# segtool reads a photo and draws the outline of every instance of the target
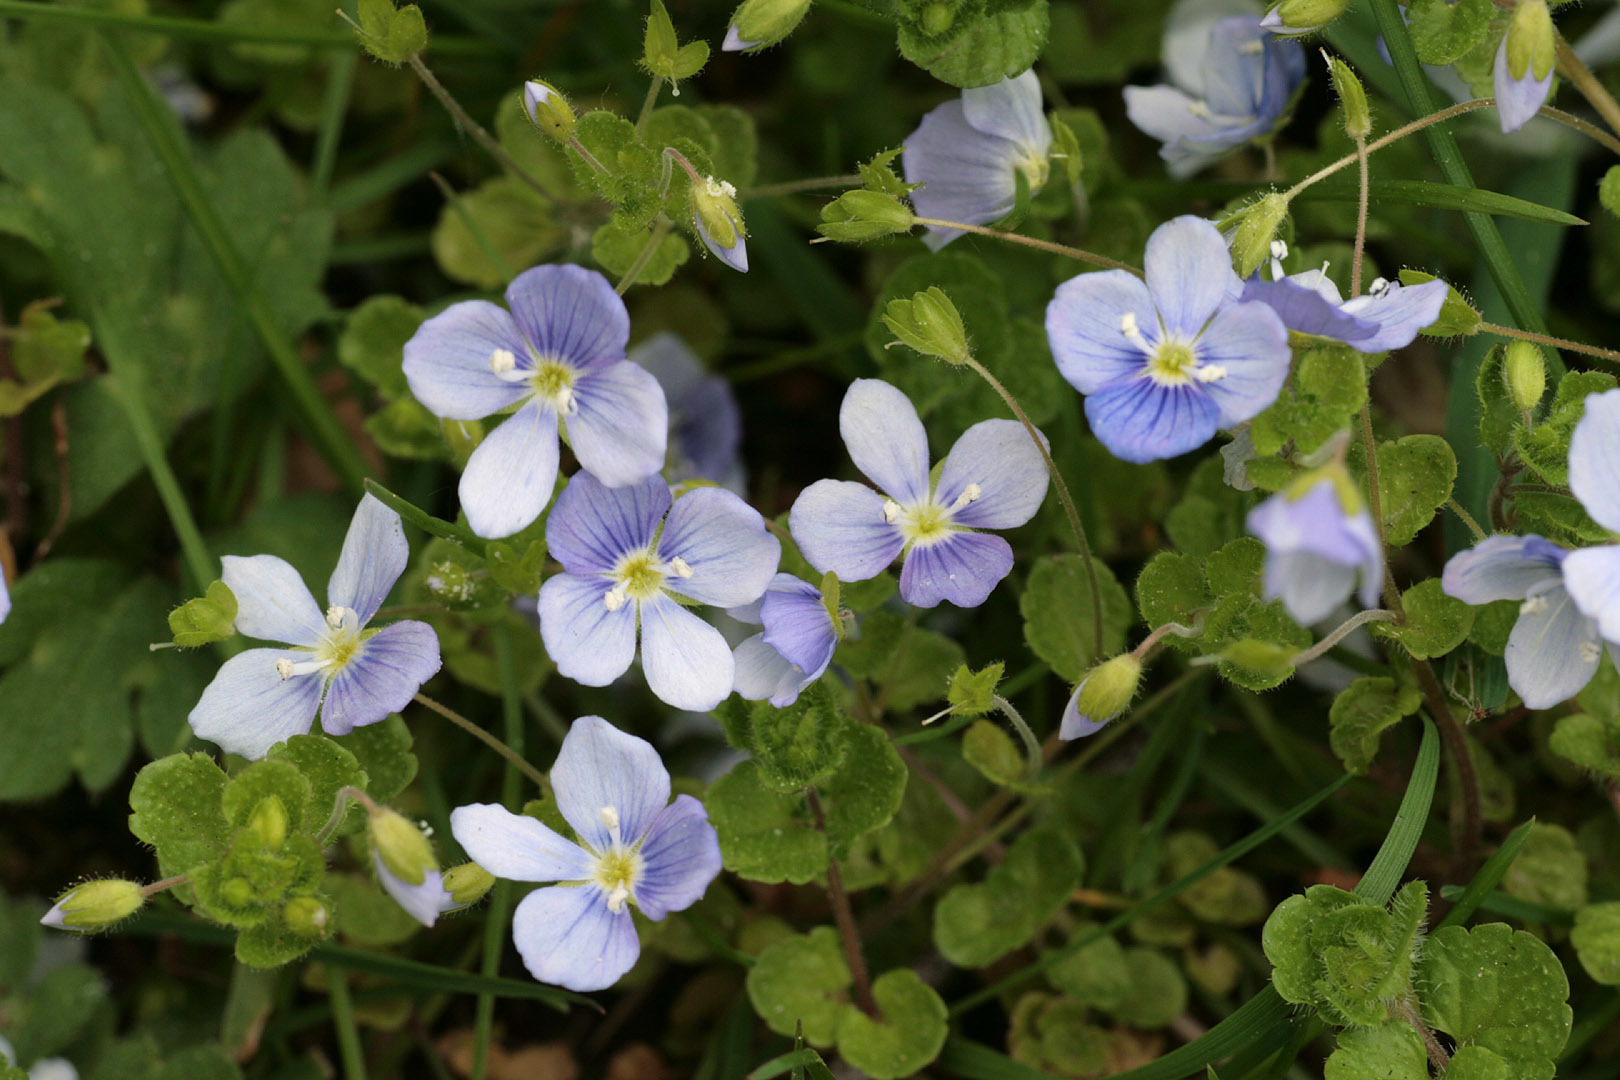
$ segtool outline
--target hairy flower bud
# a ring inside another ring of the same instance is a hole
[[[898,299],[889,302],[882,317],[884,323],[904,344],[922,354],[939,358],[954,365],[963,365],[970,356],[963,320],[948,296],[939,287],[931,287],[907,299]]]
[[[1060,738],[1068,740],[1093,734],[1125,710],[1137,691],[1143,668],[1142,660],[1131,653],[1124,653],[1098,664],[1087,673],[1073,692],[1064,713],[1060,729]]]
[[[1247,277],[1262,265],[1271,255],[1271,244],[1288,212],[1289,201],[1283,194],[1272,192],[1258,199],[1227,220],[1226,225],[1234,225],[1229,240],[1235,268],[1240,276]]]
[[[753,51],[779,43],[797,28],[810,7],[810,0],[743,0],[734,13],[722,47],[722,51]]]
[[[1531,412],[1538,406],[1546,388],[1546,375],[1545,362],[1540,348],[1531,342],[1515,340],[1508,343],[1505,350],[1503,374],[1505,383],[1515,407],[1521,412]]]
[[[1350,0],[1282,0],[1262,18],[1261,25],[1276,34],[1284,36],[1293,36],[1306,34],[1322,28],[1340,16],[1348,8]]]
[[[1549,9],[1545,0],[1521,0],[1514,12],[1507,28],[1505,41],[1508,71],[1514,79],[1524,79],[1527,73],[1537,80],[1543,79],[1552,71],[1556,57],[1556,35]]]
[[[428,873],[439,869],[430,844],[418,826],[391,809],[379,808],[370,814],[370,835],[373,848],[388,871],[409,885],[421,885]]]
[[[134,882],[120,879],[108,879],[88,882],[75,887],[58,898],[53,906],[40,921],[42,925],[63,929],[88,932],[110,927],[138,911],[145,904],[145,896],[140,885]]]
[[[283,907],[282,918],[287,927],[294,933],[304,937],[323,937],[327,936],[330,919],[330,912],[320,900],[312,896],[305,896],[292,899]]]
[[[257,804],[249,817],[247,826],[263,843],[266,849],[273,851],[279,850],[285,842],[289,824],[287,812],[279,797],[269,794]]]
[[[564,95],[549,83],[538,79],[531,79],[525,83],[523,92],[525,109],[531,122],[545,134],[559,141],[566,141],[573,133],[576,121],[575,113]]]
[[[494,885],[495,877],[475,863],[469,862],[446,871],[443,876],[443,886],[457,906],[465,906],[475,903],[482,899]]]
[[[1365,91],[1359,79],[1348,65],[1337,57],[1329,56],[1327,61],[1334,90],[1338,94],[1343,112],[1343,123],[1347,135],[1354,140],[1364,140],[1370,135],[1372,128],[1368,103]]]
[[[837,199],[823,206],[821,212],[822,224],[816,228],[822,235],[834,240],[859,242],[908,231],[914,226],[914,215],[904,203],[888,194],[864,189],[847,191]]]
[[[694,179],[690,189],[694,228],[712,254],[741,272],[747,272],[746,231],[741,212],[736,200],[736,188],[728,182],[710,176],[700,180]]]

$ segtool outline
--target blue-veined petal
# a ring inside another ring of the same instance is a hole
[[[606,686],[627,671],[635,655],[636,611],[632,601],[610,610],[606,598],[614,583],[604,576],[563,573],[549,578],[540,589],[538,609],[541,634],[547,653],[564,676],[588,686]]]
[[[453,420],[477,420],[514,405],[531,392],[526,384],[498,377],[491,364],[496,351],[510,353],[518,366],[527,367],[530,362],[526,344],[510,314],[498,305],[485,301],[466,301],[451,305],[444,312],[425,321],[404,347],[403,369],[413,395],[434,415]]]
[[[630,485],[609,488],[584,471],[572,477],[546,521],[547,550],[572,574],[612,571],[624,555],[649,547],[672,500],[668,486],[655,475]]]
[[[949,100],[925,115],[917,129],[905,141],[901,164],[908,183],[921,184],[909,196],[919,216],[982,226],[1006,216],[1015,208],[1017,186],[1015,171],[1022,152],[1012,141],[977,130],[968,122],[961,99]],[[962,234],[958,230],[929,226],[923,240],[935,252]]]
[[[1081,690],[1085,687],[1089,674],[1072,692],[1066,704],[1060,721],[1059,738],[1065,742],[1091,735],[1107,726],[1112,718],[1095,719],[1080,712],[1078,706]]]
[[[458,489],[461,504],[473,532],[482,537],[499,538],[517,533],[537,519],[551,497],[557,476],[559,455],[556,414],[548,404],[533,399],[491,433],[474,450],[465,467]]]
[[[1232,427],[1261,413],[1275,401],[1288,377],[1292,356],[1286,328],[1271,307],[1256,303],[1234,303],[1220,310],[1194,345],[1204,376],[1217,367],[1225,373],[1202,384],[1205,390],[1219,410],[1218,427]]]
[[[819,589],[789,574],[776,574],[762,600],[760,612],[764,628],[763,640],[791,663],[813,679],[821,674],[829,664],[837,644],[837,633]]]
[[[583,467],[608,487],[624,486],[658,473],[665,463],[669,423],[667,405],[657,381],[649,372],[635,364],[623,362],[600,366],[584,374],[573,387],[575,410],[564,419],[571,446]]]
[[[598,716],[578,717],[570,727],[550,773],[558,809],[584,843],[601,853],[613,845],[613,829],[603,819],[603,809],[611,807],[616,814],[622,843],[632,845],[638,841],[669,802],[670,778],[655,749],[645,740],[622,731]]]
[[[973,128],[982,133],[1006,139],[1030,155],[1044,158],[1052,141],[1052,130],[1043,110],[1040,84],[1032,69],[988,86],[964,89],[961,96],[964,119]]]
[[[1536,535],[1520,536],[1490,536],[1471,549],[1453,556],[1447,563],[1442,573],[1442,587],[1446,594],[1473,605],[1479,605],[1505,599],[1522,600],[1550,580],[1561,580],[1561,565],[1566,554],[1564,549]]]
[[[373,863],[379,882],[390,897],[416,921],[427,927],[432,927],[446,906],[449,896],[443,885],[441,870],[436,869],[426,870],[422,883],[411,885],[391,872],[374,849],[372,856]]]
[[[843,581],[865,580],[881,573],[900,554],[905,542],[899,527],[885,518],[884,498],[860,483],[822,479],[803,490],[789,511],[790,531],[806,560],[819,572],[833,571]]]
[[[637,877],[633,893],[636,904],[649,919],[660,921],[669,913],[686,909],[699,900],[723,866],[716,832],[701,802],[689,795],[682,794],[660,812],[641,838],[642,871]]]
[[[928,608],[946,600],[959,607],[970,608],[981,604],[1012,568],[1013,554],[1009,544],[999,536],[984,533],[952,532],[943,539],[924,545],[916,545],[907,553],[900,581],[900,594],[914,606]]]
[[[790,662],[764,641],[762,634],[756,634],[742,641],[734,651],[734,690],[747,701],[770,700],[775,707],[784,708],[796,701],[799,695],[814,679]]]
[[[575,264],[537,266],[516,276],[505,293],[514,320],[541,362],[556,362],[580,371],[624,359],[630,324],[625,305],[605,276]]]
[[[677,709],[705,712],[714,708],[730,694],[734,679],[734,663],[730,649],[720,632],[661,592],[640,604],[642,666],[650,689],[661,700]]]
[[[519,903],[513,915],[513,940],[530,974],[539,981],[583,993],[611,986],[633,966],[639,954],[639,942],[628,907],[612,913],[607,905],[607,895],[595,884],[577,887],[555,886],[534,890]]]
[[[1449,293],[1447,282],[1437,279],[1408,286],[1393,282],[1377,294],[1368,294],[1345,302],[1342,310],[1356,318],[1376,325],[1375,333],[1363,339],[1351,342],[1359,351],[1370,353],[1386,351],[1403,347],[1411,343],[1421,331],[1435,322]]]
[[[935,494],[935,503],[954,508],[960,499],[964,503],[951,514],[953,523],[972,528],[1006,529],[1020,526],[1034,517],[1046,495],[1050,476],[1032,437],[1019,421],[992,418],[972,425],[956,442],[944,461]]]
[[[1082,394],[1094,394],[1105,386],[1140,374],[1145,368],[1148,354],[1124,332],[1125,325],[1134,325],[1149,343],[1157,339],[1159,318],[1145,282],[1122,269],[1082,273],[1060,284],[1047,308],[1045,326],[1053,357],[1061,376]]]
[[[1304,626],[1325,620],[1353,591],[1358,568],[1305,550],[1268,551],[1263,576],[1263,596],[1267,599],[1280,599],[1291,617]]]
[[[590,878],[593,859],[588,852],[529,815],[515,813],[496,804],[470,804],[455,808],[450,816],[452,834],[471,860],[495,877],[524,882],[580,881]]]
[[[1596,622],[1582,614],[1566,590],[1554,580],[1546,582],[1528,597],[1511,632],[1504,656],[1510,685],[1530,709],[1549,708],[1575,695],[1591,680],[1603,655]]]
[[[1085,399],[1085,411],[1093,432],[1111,453],[1125,461],[1141,463],[1178,456],[1206,444],[1218,428],[1219,408],[1200,385],[1161,386],[1146,376],[1109,384]]]
[[[435,632],[427,623],[405,619],[385,627],[362,642],[357,653],[332,676],[321,711],[321,727],[328,735],[344,735],[356,728],[384,720],[391,713],[399,712],[412,700],[421,686],[438,671],[441,664],[439,643]]]
[[[1516,131],[1534,118],[1546,101],[1551,88],[1554,72],[1550,69],[1544,78],[1538,79],[1534,76],[1533,64],[1528,66],[1522,79],[1514,79],[1511,74],[1507,55],[1508,35],[1504,34],[1496,53],[1493,65],[1493,93],[1496,100],[1501,130],[1505,133]]]
[[[1164,327],[1176,337],[1186,340],[1198,335],[1220,307],[1242,293],[1242,282],[1232,268],[1228,244],[1213,223],[1192,215],[1182,215],[1156,228],[1148,241],[1144,257],[1144,272],[1147,287]]]
[[[1571,439],[1569,455],[1569,481],[1572,492],[1595,521],[1612,531],[1620,531],[1620,390],[1610,390],[1586,397],[1584,414],[1577,423]]]
[[[780,540],[769,533],[760,514],[734,494],[721,488],[705,487],[691,491],[674,501],[658,543],[658,557],[667,564],[678,557],[691,572],[689,576],[668,576],[665,587],[698,602],[723,607],[739,606],[756,599],[765,591],[777,569],[781,552]]]
[[[1602,638],[1620,642],[1620,545],[1604,545],[1571,551],[1562,562],[1564,584],[1577,607],[1586,615],[1597,620]]]
[[[337,566],[329,580],[327,595],[329,604],[355,610],[362,627],[373,617],[407,565],[409,550],[399,514],[368,493],[362,498],[349,527]]]
[[[911,400],[893,385],[878,379],[856,379],[847,391],[840,408],[840,433],[856,467],[885,494],[903,505],[912,505],[922,501],[928,495],[930,462],[926,434]]]
[[[187,718],[195,734],[229,752],[257,761],[274,745],[296,735],[308,733],[313,724],[325,681],[319,672],[282,678],[276,664],[284,660],[295,664],[309,661],[313,655],[305,650],[249,649],[226,661]]]
[[[1303,333],[1327,337],[1356,346],[1361,351],[1382,351],[1362,349],[1360,344],[1378,333],[1379,327],[1372,322],[1357,317],[1344,311],[1336,298],[1330,298],[1300,279],[1306,275],[1290,275],[1274,281],[1265,281],[1253,276],[1245,284],[1241,300],[1262,303],[1274,311],[1287,329]]]
[[[270,554],[248,557],[226,556],[222,558],[222,579],[235,596],[238,608],[234,624],[239,633],[249,637],[304,646],[315,645],[327,630],[324,615],[296,570],[284,560]]]

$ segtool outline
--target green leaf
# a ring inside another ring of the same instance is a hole
[[[1575,910],[1587,904],[1587,866],[1585,857],[1569,830],[1556,824],[1536,822],[1523,848],[1502,881],[1503,890],[1518,899],[1566,910]]]
[[[1450,496],[1457,473],[1456,456],[1445,439],[1432,435],[1411,435],[1398,440],[1378,444],[1379,483],[1386,541],[1391,547],[1402,547],[1410,543]]]
[[[1421,704],[1421,695],[1414,686],[1383,676],[1357,678],[1336,697],[1330,709],[1330,746],[1351,774],[1364,775],[1376,755],[1383,731],[1416,712]]]
[[[620,278],[627,273],[653,237],[651,230],[646,228],[627,228],[617,222],[609,221],[594,233],[591,247],[592,255],[607,273]],[[679,267],[685,264],[690,255],[690,247],[680,234],[673,231],[665,234],[634,279],[633,283],[657,286],[667,283]]]
[[[7,1031],[20,1061],[34,1062],[37,1058],[55,1055],[71,1044],[90,1023],[95,1012],[105,1004],[107,997],[106,984],[96,970],[84,964],[71,963],[46,972],[24,997],[7,999],[8,1018]]]
[[[951,679],[947,692],[947,700],[954,715],[965,716],[976,716],[985,714],[995,708],[994,699],[996,690],[1004,671],[1004,663],[994,662],[974,673],[966,664],[961,665]]]
[[[1092,594],[1084,565],[1078,555],[1058,555],[1039,558],[1032,569],[1020,602],[1025,638],[1033,651],[1059,675],[1073,683],[1080,679],[1099,656],[1109,656],[1122,650],[1126,631],[1134,619],[1129,598],[1106,565],[1093,558],[1103,605],[1103,641],[1095,641]]]
[[[204,596],[192,599],[169,613],[168,622],[175,645],[182,647],[193,647],[229,639],[235,635],[234,621],[238,608],[235,596],[222,581],[214,581],[208,586]]]
[[[1459,897],[1454,897],[1447,891],[1443,891],[1444,898],[1454,901],[1454,906],[1435,929],[1464,924],[1495,887],[1511,866],[1528,839],[1535,822],[1532,818],[1514,830],[1479,870]]]
[[[1131,993],[1131,968],[1127,963],[1125,950],[1114,937],[1106,935],[1097,937],[1066,955],[1045,973],[1052,986],[1071,998],[1091,1006],[1111,1011]],[[1076,924],[1070,934],[1072,941],[1097,929],[1097,923],[1087,921]]]
[[[1144,567],[1136,583],[1136,596],[1145,624],[1155,628],[1171,623],[1191,624],[1199,612],[1214,603],[1206,583],[1202,561],[1195,556],[1160,551]],[[1172,636],[1164,640],[1174,647],[1189,649],[1196,648],[1190,640]]]
[[[427,35],[424,19],[419,8],[414,4],[395,10],[392,0],[360,0],[359,9],[360,30],[356,33],[363,48],[375,58],[389,64],[400,64],[426,47]]]
[[[782,1035],[793,1035],[802,1025],[803,1038],[819,1048],[832,1046],[846,1015],[854,1011],[842,994],[854,982],[844,958],[837,930],[823,926],[812,929],[807,935],[795,935],[765,949],[746,975],[746,990],[756,1012],[770,1029]]]
[[[1415,659],[1422,660],[1444,656],[1464,641],[1473,625],[1475,609],[1466,603],[1446,594],[1439,578],[1430,578],[1412,587],[1402,594],[1403,619],[1398,623],[1374,623],[1375,634],[1397,640]]]
[[[1476,375],[1476,392],[1481,411],[1479,427],[1481,441],[1486,448],[1499,457],[1505,455],[1511,444],[1513,430],[1522,420],[1505,380],[1505,345],[1496,345],[1489,350],[1483,359]]]
[[[744,760],[710,786],[703,800],[718,835],[724,866],[749,881],[807,883],[825,871],[828,859],[828,839],[816,830],[800,797],[774,792],[761,781],[757,764]]]
[[[1599,202],[1613,216],[1620,217],[1620,164],[1607,169],[1599,186]]]
[[[962,26],[951,26],[944,32],[932,32],[926,21],[900,23],[897,41],[902,55],[942,81],[957,87],[983,86],[1018,75],[1029,68],[1043,49],[1050,28],[1047,0],[1031,0],[1013,9],[979,14]]]
[[[817,682],[806,689],[792,705],[778,709],[766,701],[755,702],[749,712],[746,748],[752,755],[761,782],[774,791],[788,793],[801,791],[828,779],[844,760],[854,722],[842,714],[825,682]]]
[[[1561,378],[1555,395],[1544,418],[1532,428],[1516,427],[1513,434],[1513,444],[1520,457],[1549,485],[1562,487],[1568,484],[1568,461],[1569,443],[1575,427],[1584,414],[1585,400],[1589,395],[1613,389],[1616,385],[1615,377],[1602,372],[1570,371]]]
[[[219,856],[227,840],[228,827],[220,807],[227,777],[206,753],[175,754],[146,765],[137,775],[130,793],[130,831],[139,839],[155,847],[163,876],[175,876]]]
[[[1613,986],[1620,985],[1620,902],[1611,901],[1583,907],[1576,915],[1570,938],[1582,966],[1597,983]]]
[[[977,720],[962,735],[962,758],[987,779],[999,786],[1014,786],[1022,784],[1027,778],[1027,759],[1015,740],[995,722],[988,720]]]
[[[1181,1014],[1186,1008],[1188,994],[1186,981],[1173,961],[1155,949],[1136,947],[1124,951],[1129,975],[1129,992],[1121,1002],[1108,1010],[1117,1020],[1133,1028],[1150,1029],[1164,1026]]]
[[[825,804],[827,849],[831,857],[841,860],[847,857],[850,847],[858,837],[888,825],[900,807],[910,772],[883,730],[874,726],[847,720],[847,747],[843,764],[831,778],[817,786]]]
[[[366,791],[368,779],[355,754],[333,739],[322,735],[294,735],[284,743],[277,744],[267,753],[267,760],[287,761],[302,773],[310,788],[309,812],[303,826],[310,831],[317,831],[323,827],[335,808],[338,791],[348,785]],[[339,835],[357,831],[363,827],[364,812],[360,807],[351,805],[339,830]]]
[[[1366,400],[1367,387],[1365,366],[1360,354],[1346,345],[1333,342],[1313,346],[1299,357],[1293,380],[1276,402],[1254,419],[1249,432],[1256,452],[1262,456],[1273,456],[1291,441],[1300,453],[1311,454],[1348,425]]]
[[[886,972],[873,981],[871,990],[882,1019],[875,1019],[852,1007],[845,1013],[837,1034],[839,1052],[848,1063],[874,1080],[895,1080],[915,1074],[938,1057],[948,1033],[947,1012],[944,1000],[909,967]]]
[[[1382,1080],[1427,1080],[1430,1076],[1425,1048],[1418,1034],[1410,1025],[1400,1021],[1391,1021],[1380,1026],[1348,1028],[1338,1034],[1337,1047],[1325,1064],[1325,1080],[1366,1080],[1372,1076]]]
[[[414,335],[424,319],[423,310],[400,297],[391,295],[376,295],[368,298],[350,313],[339,338],[337,351],[340,362],[375,388],[384,399],[391,400],[409,396],[409,388],[402,368],[404,344]]]
[[[308,952],[315,943],[315,939],[294,933],[276,915],[263,922],[243,929],[239,932],[234,950],[235,958],[249,969],[266,970],[277,968],[294,960]]]
[[[1411,40],[1422,62],[1431,65],[1449,65],[1485,40],[1494,10],[1490,0],[1459,0],[1455,4],[1442,0],[1413,0],[1406,8]]]
[[[992,868],[983,883],[954,885],[939,902],[934,911],[934,939],[942,955],[958,967],[983,967],[1030,940],[1065,903],[1070,893],[1082,882],[1084,859],[1066,832],[1051,826],[1038,826],[1023,833],[1010,849],[1001,865]]]
[[[1601,718],[1585,713],[1561,716],[1547,742],[1551,750],[1586,770],[1608,779],[1620,779],[1620,717]]]
[[[1461,1044],[1477,1044],[1502,1056],[1515,1080],[1551,1080],[1555,1072],[1554,1059],[1568,1038],[1573,1014],[1567,1003],[1569,988],[1563,969],[1549,947],[1532,935],[1495,922],[1466,930],[1460,927],[1442,928],[1429,936],[1418,962],[1417,979],[1423,991],[1421,1012],[1426,1021]]]
[[[409,939],[422,929],[421,925],[373,881],[356,875],[331,874],[322,885],[333,895],[337,930],[348,944],[373,947],[395,945]]]
[[[52,312],[38,302],[24,307],[11,339],[11,359],[14,370],[24,382],[52,384],[79,378],[85,372],[85,355],[91,343],[90,328],[78,320],[58,320]]]
[[[417,757],[412,753],[413,740],[408,727],[398,714],[391,714],[381,722],[356,728],[352,733],[334,738],[335,743],[352,753],[368,778],[366,792],[376,801],[383,804],[391,801],[403,791],[415,777],[418,767]]]
[[[455,201],[445,204],[431,235],[432,253],[441,270],[454,281],[486,289],[499,289],[507,283],[508,271],[531,266],[560,244],[563,238],[555,210],[522,181],[513,176],[497,176],[457,195]],[[389,323],[396,329],[405,322],[397,311]],[[367,363],[381,369],[382,358],[372,353]],[[373,380],[387,394],[385,382]]]

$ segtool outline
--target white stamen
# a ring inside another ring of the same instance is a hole
[[[1213,116],[1207,104],[1201,100],[1193,100],[1188,103],[1187,108],[1188,112],[1194,116],[1207,120],[1212,120]]]
[[[1383,277],[1377,277],[1368,287],[1368,291],[1371,296],[1377,297],[1381,297],[1390,290],[1392,283]]]
[[[902,513],[902,508],[895,502],[891,499],[886,499],[883,505],[883,512],[886,523],[893,524],[898,520]]]
[[[496,375],[502,375],[514,371],[516,367],[516,358],[513,352],[499,347],[490,354],[490,368]]]
[[[628,581],[620,581],[604,595],[604,605],[608,611],[615,612],[621,609],[627,601]]]
[[[1526,599],[1520,606],[1520,615],[1535,615],[1545,612],[1550,604],[1544,595],[1537,595]]]
[[[621,885],[614,888],[607,898],[607,905],[610,912],[617,914],[624,911],[625,903],[629,896],[629,890]]]
[[[724,196],[728,198],[734,198],[736,194],[736,189],[730,182],[712,177],[708,177],[705,182],[706,193],[710,196]]]
[[[603,826],[609,830],[612,842],[615,847],[622,846],[622,840],[620,832],[621,822],[619,814],[614,806],[609,805],[601,808],[599,816]]]
[[[680,578],[689,578],[693,576],[693,571],[689,564],[683,559],[677,556],[668,561],[667,567],[669,572]]]
[[[325,613],[325,620],[330,628],[334,630],[344,629],[347,618],[352,617],[357,621],[357,614],[347,608],[337,605],[331,605]]]
[[[1289,248],[1285,241],[1279,239],[1275,239],[1270,242],[1269,249],[1272,258],[1278,260],[1287,259],[1289,252]]]
[[[294,674],[294,662],[288,659],[284,658],[277,660],[275,665],[278,676],[284,681],[289,678]]]
[[[1244,42],[1237,46],[1237,50],[1242,53],[1250,55],[1258,55],[1264,51],[1265,43],[1263,39],[1257,39]]]
[[[978,500],[982,494],[982,489],[975,483],[969,483],[954,501],[951,507],[953,511],[958,510]]]
[[[1595,640],[1582,641],[1578,648],[1579,657],[1582,662],[1588,664],[1595,664],[1601,659],[1602,648],[1599,642]]]
[[[284,681],[292,677],[313,674],[322,670],[332,665],[333,661],[329,660],[313,660],[302,662],[295,662],[286,658],[276,660],[275,668],[279,677]]]
[[[1225,367],[1215,364],[1204,364],[1195,369],[1195,377],[1202,383],[1213,383],[1227,376],[1228,371]]]
[[[565,416],[574,414],[578,408],[575,395],[570,387],[565,386],[556,391],[555,398],[559,411]]]
[[[1121,316],[1120,327],[1123,336],[1145,352],[1151,352],[1151,348],[1141,333],[1139,324],[1134,312],[1127,311]]]

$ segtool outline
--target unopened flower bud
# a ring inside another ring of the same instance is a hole
[[[1515,407],[1521,412],[1531,412],[1539,405],[1546,387],[1546,375],[1545,362],[1540,348],[1532,343],[1515,339],[1506,345],[1503,371],[1505,383]]]
[[[330,912],[320,900],[311,896],[293,898],[283,908],[282,917],[285,924],[292,932],[304,937],[323,937],[327,936],[330,919]]]
[[[109,879],[89,882],[75,887],[62,895],[40,921],[42,925],[63,929],[88,932],[107,928],[129,917],[145,904],[145,896],[140,885],[134,882],[120,879]]]
[[[920,14],[920,23],[924,34],[937,35],[947,32],[954,24],[956,14],[954,5],[936,0],[925,5]]]
[[[538,79],[531,79],[524,84],[524,105],[531,122],[545,134],[559,141],[567,141],[573,133],[576,122],[575,113],[564,95],[549,83]]]
[[[1289,201],[1283,194],[1272,192],[1250,204],[1228,220],[1228,224],[1236,223],[1229,240],[1235,268],[1240,276],[1248,277],[1270,257],[1271,244],[1288,213]]]
[[[797,28],[810,7],[810,0],[743,0],[734,13],[722,47],[722,51],[753,51],[779,43]]]
[[[1095,733],[1125,710],[1136,693],[1143,668],[1142,661],[1132,653],[1123,653],[1092,668],[1081,681],[1071,696],[1062,718],[1059,737],[1064,740],[1070,740]]]
[[[1282,36],[1294,36],[1306,34],[1322,28],[1340,16],[1348,8],[1350,0],[1282,0],[1262,18],[1260,25],[1275,34]]]
[[[475,863],[470,862],[446,871],[443,876],[443,887],[458,907],[476,903],[486,895],[496,882],[494,876]]]
[[[275,851],[280,849],[285,841],[289,823],[287,813],[279,797],[269,794],[259,802],[248,819],[247,826],[263,843],[268,850]]]
[[[1514,10],[1506,32],[1506,55],[1509,74],[1516,80],[1524,79],[1528,71],[1536,80],[1544,79],[1553,68],[1556,57],[1556,35],[1548,6],[1545,0],[1522,0]]]
[[[922,354],[939,358],[954,365],[961,365],[971,358],[964,323],[954,304],[939,287],[931,287],[909,298],[889,301],[882,317],[884,324],[906,345]]]
[[[380,807],[370,814],[370,837],[375,852],[389,872],[406,884],[414,886],[422,884],[427,874],[438,870],[438,864],[428,840],[417,825],[393,810]]]
[[[745,239],[746,233],[734,186],[728,182],[711,177],[692,182],[691,195],[694,228],[712,254],[740,272],[747,272],[748,266]]]
[[[914,215],[906,205],[892,195],[864,189],[849,191],[821,208],[822,223],[817,231],[833,240],[858,242],[909,231],[914,225]]]
[[[1351,68],[1337,57],[1328,56],[1328,64],[1332,84],[1339,98],[1343,112],[1344,129],[1350,138],[1357,141],[1367,139],[1372,129],[1369,107],[1364,87]]]
[[[1220,654],[1221,660],[1238,668],[1270,677],[1284,676],[1293,669],[1293,657],[1299,652],[1295,648],[1278,643],[1253,639],[1242,639],[1227,646]]]

